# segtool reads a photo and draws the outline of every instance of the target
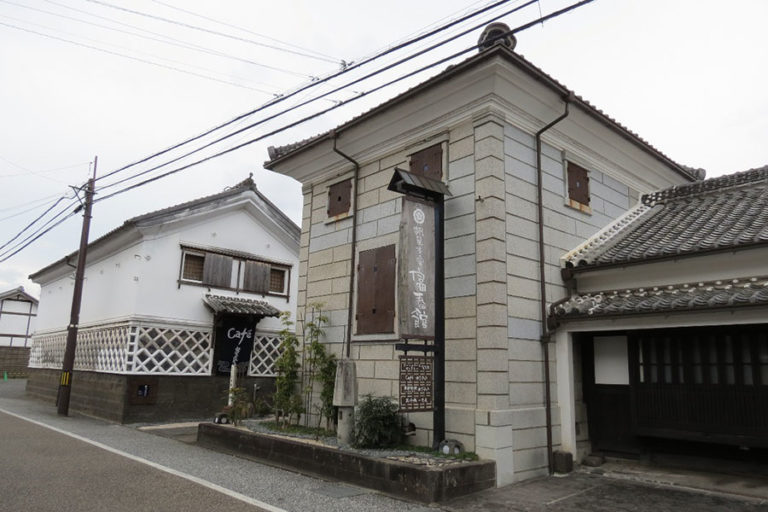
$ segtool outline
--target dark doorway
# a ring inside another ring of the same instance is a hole
[[[665,451],[675,447],[709,446],[712,457],[727,454],[731,457],[760,453],[768,446],[768,325],[747,325],[698,328],[681,328],[629,331],[618,333],[590,333],[581,335],[584,399],[587,406],[590,437],[594,452],[631,454]],[[619,369],[622,359],[626,365],[626,380],[606,378],[605,364],[612,371]],[[623,359],[610,355],[618,343],[625,343],[627,353]]]

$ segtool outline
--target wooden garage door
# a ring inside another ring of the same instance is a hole
[[[641,435],[754,446],[768,446],[768,327],[759,325],[693,329],[676,329],[637,331],[630,335],[630,360],[636,432]]]

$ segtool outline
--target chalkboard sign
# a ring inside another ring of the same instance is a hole
[[[254,341],[254,321],[249,319],[225,315],[216,332],[216,373],[229,375],[233,363],[241,368],[248,365]]]
[[[433,380],[434,358],[426,356],[414,356],[400,355],[399,360],[400,365],[399,386],[399,403],[401,412],[432,411],[434,407],[433,402]]]

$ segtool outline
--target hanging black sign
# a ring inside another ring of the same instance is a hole
[[[254,340],[254,323],[252,319],[230,316],[225,316],[216,332],[216,373],[230,375],[232,364],[236,364],[241,368],[246,367],[249,363]]]

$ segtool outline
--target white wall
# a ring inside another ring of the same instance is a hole
[[[27,346],[30,340],[24,337],[34,332],[36,320],[36,316],[28,317],[29,314],[35,315],[37,311],[37,305],[29,301],[18,300],[10,298],[6,298],[1,300],[0,313],[0,346]]]
[[[246,252],[276,261],[292,263],[289,299],[241,292],[240,297],[267,301],[280,311],[295,313],[298,276],[298,255],[276,238],[243,209],[223,213],[194,224],[181,227],[171,225],[167,232],[163,227],[156,233],[148,234],[141,248],[139,276],[139,298],[134,308],[135,315],[167,318],[173,320],[211,323],[212,314],[202,301],[205,294],[234,295],[234,291],[184,284],[178,285],[181,256],[181,244],[223,248]],[[280,328],[279,320],[266,318],[259,323],[259,329],[276,330]]]
[[[268,231],[243,207],[238,209],[189,218],[183,221],[147,228],[143,240],[132,244],[116,253],[87,264],[80,318],[80,325],[110,322],[133,316],[210,326],[214,315],[201,301],[205,294],[235,295],[233,291],[210,289],[200,286],[178,284],[182,243],[207,246],[246,252],[272,260],[292,263],[290,290],[290,299],[268,296],[263,298],[279,310],[295,312],[298,274],[298,255]],[[69,319],[74,282],[74,269],[67,275],[42,285],[38,331],[65,329]],[[276,330],[280,328],[279,319],[264,319],[259,325],[259,329]],[[259,295],[240,293],[241,297],[262,299]]]

